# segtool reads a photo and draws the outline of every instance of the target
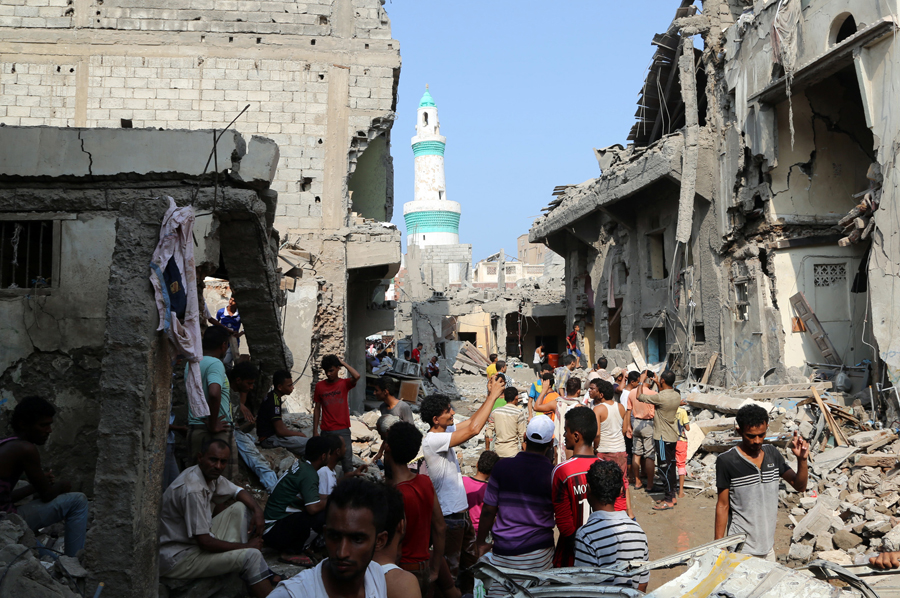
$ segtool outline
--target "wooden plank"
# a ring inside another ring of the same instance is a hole
[[[636,342],[632,342],[627,345],[634,359],[634,362],[642,373],[644,371],[647,369],[647,364],[643,356],[641,351]]]
[[[772,385],[760,386],[746,392],[730,392],[731,396],[744,398],[761,399],[792,398],[810,398],[813,396],[812,391],[813,387],[818,391],[830,390],[832,386],[832,382],[818,382],[820,383],[791,385]]]
[[[831,341],[802,292],[799,292],[793,296],[789,300],[806,327],[807,331],[811,336],[827,362],[834,365],[841,365],[841,361],[838,356],[837,352]]]
[[[812,387],[813,397],[824,415],[827,424],[833,435],[838,446],[846,446],[850,444],[834,420],[830,412],[824,404],[816,389]]]
[[[884,467],[886,468],[893,467],[897,464],[898,456],[894,454],[888,455],[890,454],[877,453],[879,454],[868,454],[858,456],[854,465],[857,467]]]
[[[707,384],[710,377],[712,371],[717,361],[719,354],[716,352],[711,355],[708,364],[704,373],[700,381],[700,384]]]

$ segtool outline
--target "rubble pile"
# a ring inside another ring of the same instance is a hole
[[[23,519],[15,514],[4,514],[0,522],[0,576],[4,596],[14,596],[18,598],[77,598],[84,591],[84,581],[88,574],[76,557],[59,556],[57,560],[52,557],[41,557],[36,548],[36,538]]]
[[[780,501],[793,525],[792,540],[788,560],[804,563],[814,559],[824,559],[840,565],[854,565],[875,552],[900,550],[900,471],[897,467],[900,444],[897,429],[879,429],[882,425],[869,421],[869,414],[857,398],[849,407],[836,401],[838,393],[829,395],[830,383],[808,383],[802,384],[762,386],[734,389],[703,388],[701,392],[685,393],[685,401],[693,424],[688,435],[688,479],[685,486],[710,496],[717,495],[715,467],[717,455],[741,443],[735,432],[735,415],[740,407],[749,403],[758,404],[769,411],[770,423],[766,442],[779,448],[789,466],[796,470],[796,459],[788,447],[795,431],[810,442],[808,491],[799,493],[786,483],[780,491]]]

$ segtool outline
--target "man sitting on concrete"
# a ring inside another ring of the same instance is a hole
[[[387,598],[385,576],[381,565],[373,560],[376,551],[383,549],[388,539],[387,526],[389,503],[385,486],[373,483],[362,478],[354,478],[338,483],[329,501],[324,535],[327,557],[314,568],[307,569],[279,585],[272,594],[270,598],[326,598],[332,596],[364,596],[368,598]]]
[[[289,396],[294,390],[294,384],[290,372],[283,370],[279,370],[273,373],[273,388],[267,395],[260,406],[256,417],[257,430],[260,446],[267,448],[281,447],[285,448],[299,457],[303,457],[307,443],[309,439],[301,432],[289,429],[284,423],[282,417],[283,408],[282,401],[283,397]]]
[[[167,489],[163,495],[160,518],[160,576],[177,579],[196,579],[238,573],[249,586],[251,594],[257,598],[268,596],[272,590],[273,575],[262,556],[263,511],[249,493],[221,475],[230,460],[230,447],[221,440],[213,439],[204,443],[197,460],[197,465],[187,468]],[[237,502],[220,511],[220,505],[233,497]]]
[[[324,521],[325,508],[329,497],[320,494],[318,470],[327,462],[329,450],[329,440],[325,437],[311,438],[306,448],[306,459],[298,459],[281,478],[269,498],[264,512],[266,529],[263,537],[265,544],[283,552],[282,561],[301,566],[313,566],[309,557],[301,554],[311,531],[321,532]]]
[[[278,479],[277,475],[270,467],[268,462],[262,455],[256,445],[256,441],[251,435],[236,427],[234,431],[234,437],[240,458],[257,476],[268,493],[272,492]],[[245,426],[253,426],[257,421],[247,406],[247,395],[254,389],[259,373],[257,367],[248,361],[243,361],[235,365],[228,374],[228,377],[232,391],[239,394],[239,402],[240,410],[246,422]]]
[[[0,441],[0,512],[18,513],[32,530],[36,531],[60,521],[65,521],[65,554],[73,558],[84,548],[88,511],[88,501],[84,494],[69,492],[71,484],[63,481],[55,482],[53,474],[44,472],[38,447],[47,443],[56,409],[42,397],[30,396],[22,399],[13,410],[10,425],[15,435]],[[30,483],[19,489],[14,488],[24,473]],[[15,503],[35,494],[36,498],[16,508]]]

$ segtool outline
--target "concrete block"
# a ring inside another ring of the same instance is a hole
[[[835,547],[844,550],[848,550],[857,546],[862,542],[862,539],[858,536],[849,531],[843,529],[836,532],[832,537],[832,541]]]
[[[798,543],[793,543],[790,548],[788,558],[795,560],[805,562],[812,554],[814,547]]]
[[[124,173],[148,174],[153,173],[177,173],[193,176],[201,175],[212,148],[212,131],[159,131],[151,129],[75,129],[27,128],[7,126],[0,131],[0,173],[25,177],[66,176],[112,176]],[[218,160],[221,165],[230,164],[232,151],[238,149],[241,154],[245,143],[239,133],[229,132],[222,136],[218,145]]]

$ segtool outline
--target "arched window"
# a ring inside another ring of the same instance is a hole
[[[428,126],[428,114],[427,112],[423,112],[423,124],[424,126]]]
[[[851,13],[843,13],[836,18],[832,26],[832,44],[838,44],[855,34],[858,29],[857,22]]]

